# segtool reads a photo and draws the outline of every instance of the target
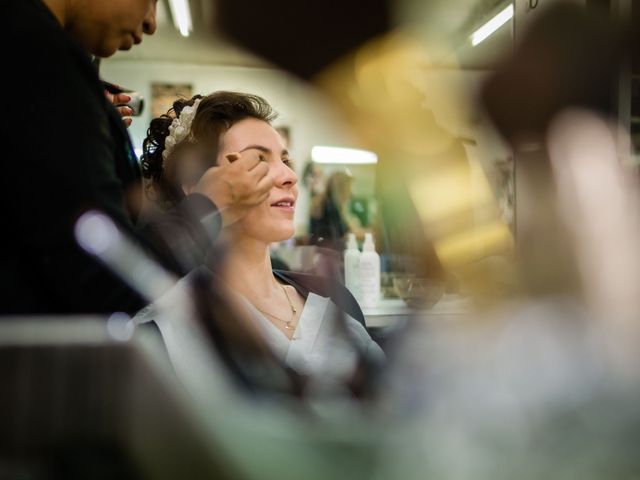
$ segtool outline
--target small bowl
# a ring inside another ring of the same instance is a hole
[[[427,309],[432,307],[438,302],[445,292],[445,283],[434,279],[422,278],[408,275],[395,277],[393,281],[395,289],[398,295],[410,308],[423,309]]]

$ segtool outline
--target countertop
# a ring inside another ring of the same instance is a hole
[[[433,307],[426,309],[413,309],[408,307],[403,300],[396,298],[382,298],[376,308],[363,308],[366,324],[368,328],[379,328],[401,326],[412,316],[428,317],[457,316],[468,314],[470,310],[470,303],[468,298],[457,294],[446,294]]]

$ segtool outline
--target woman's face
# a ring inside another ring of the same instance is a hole
[[[234,124],[227,132],[222,135],[219,153],[219,160],[229,153],[238,152],[242,155],[253,155],[268,163],[269,167],[269,174],[273,180],[274,184],[267,199],[261,204],[250,210],[248,214],[229,228],[233,233],[250,237],[268,243],[281,241],[293,237],[295,230],[293,219],[295,204],[298,196],[297,177],[281,136],[276,130],[267,123],[257,119],[249,118]]]
[[[129,50],[133,45],[141,42],[144,34],[152,35],[156,29],[156,8],[157,0],[106,0],[101,1],[89,0],[80,0],[75,3],[75,8],[66,16],[65,28],[91,53],[100,57],[107,57],[114,54],[118,50]]]

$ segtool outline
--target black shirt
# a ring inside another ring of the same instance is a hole
[[[96,209],[108,214],[125,233],[133,238],[167,268],[179,273],[193,268],[219,230],[220,220],[215,207],[207,198],[197,195],[187,197],[181,206],[152,222],[143,233],[135,225],[142,192],[138,165],[121,118],[105,97],[102,84],[87,52],[63,29],[49,10],[38,0],[3,0],[0,4],[8,21],[1,31],[5,68],[2,76],[3,112],[0,122],[0,138],[2,165],[0,192],[0,217],[4,223],[0,237],[0,314],[41,313],[82,313],[119,311],[134,312],[147,302],[96,260],[80,249],[74,237],[74,225],[77,218],[88,209]]]

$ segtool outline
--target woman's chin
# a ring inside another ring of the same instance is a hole
[[[291,239],[294,235],[295,231],[293,230],[286,232],[243,232],[243,234],[237,235],[232,235],[231,238],[232,243],[238,240],[242,237],[247,237],[265,244],[272,244],[282,242]]]
[[[274,231],[274,235],[270,236],[271,240],[269,240],[269,243],[276,243],[286,241],[290,239],[294,236],[295,232],[294,228],[289,229],[285,230],[287,231],[283,231],[276,233]]]
[[[290,234],[278,237],[277,239],[271,241],[271,243],[276,243],[283,242],[289,240],[294,236],[294,232],[291,232]]]

